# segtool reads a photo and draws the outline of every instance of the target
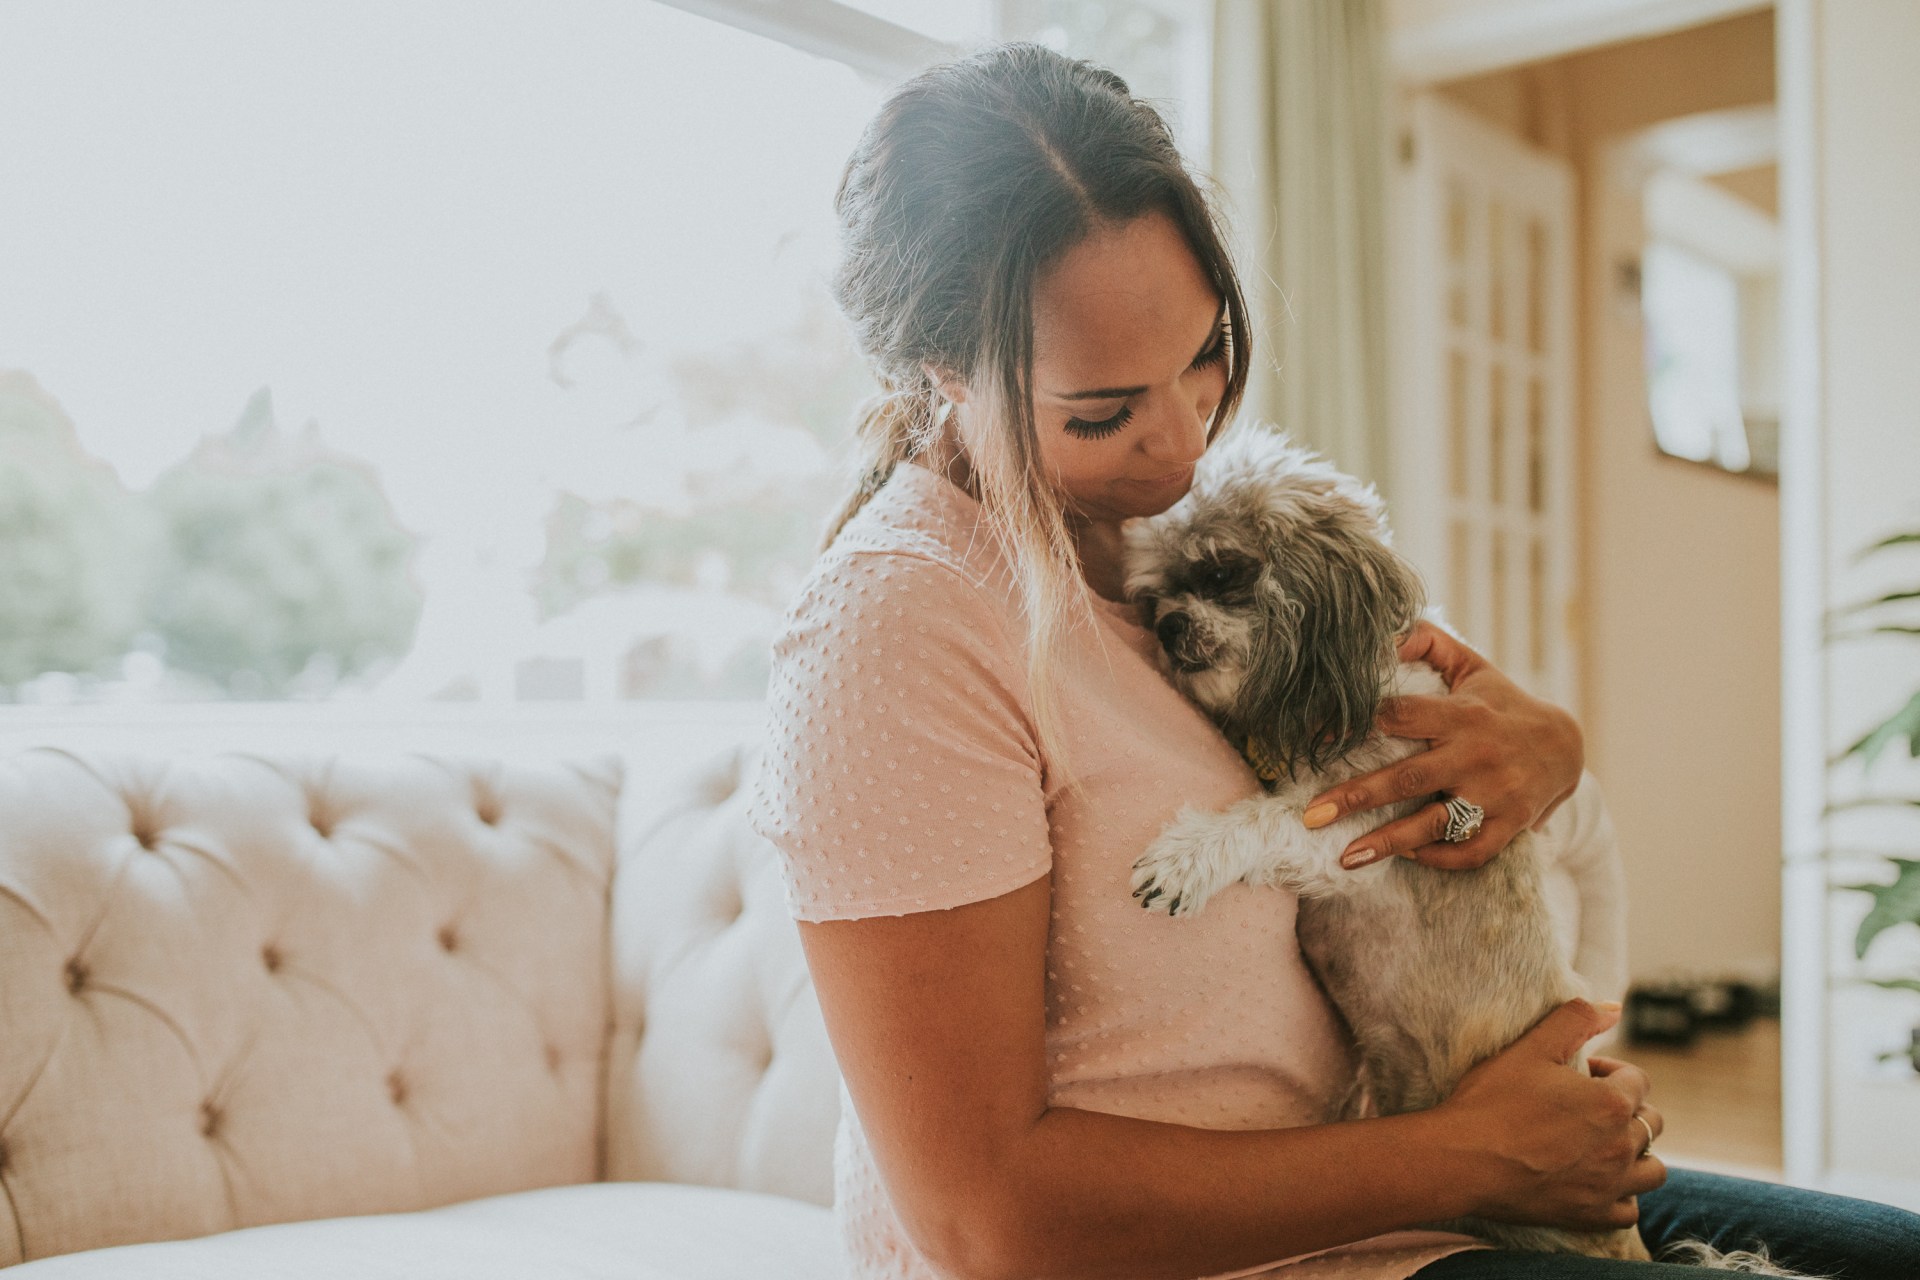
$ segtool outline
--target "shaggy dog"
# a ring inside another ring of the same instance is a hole
[[[1378,494],[1264,425],[1248,423],[1217,442],[1198,464],[1193,489],[1166,513],[1123,525],[1127,596],[1144,603],[1179,686],[1245,754],[1270,789],[1216,814],[1185,807],[1133,866],[1133,895],[1147,909],[1185,916],[1234,882],[1283,886],[1299,896],[1298,937],[1305,956],[1351,1029],[1359,1057],[1358,1080],[1334,1118],[1419,1111],[1443,1101],[1472,1066],[1513,1042],[1555,1006],[1585,993],[1557,938],[1542,886],[1552,853],[1542,835],[1528,830],[1478,869],[1444,871],[1396,856],[1355,871],[1341,868],[1338,855],[1354,838],[1424,807],[1426,796],[1308,830],[1300,820],[1307,801],[1336,784],[1414,755],[1419,743],[1378,734],[1373,718],[1384,695],[1445,695],[1445,680],[1426,664],[1399,662],[1396,642],[1423,614],[1424,590],[1416,571],[1391,547]],[[1585,1231],[1461,1218],[1433,1226],[1475,1235],[1503,1248],[1645,1260],[1649,1255],[1636,1229]],[[1779,1275],[1763,1258],[1687,1246],[1706,1265]],[[1573,1065],[1587,1071],[1584,1049]]]

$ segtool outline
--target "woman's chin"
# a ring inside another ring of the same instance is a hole
[[[1192,489],[1190,476],[1177,484],[1162,486],[1137,485],[1130,482],[1116,482],[1115,505],[1126,518],[1143,518],[1160,515],[1175,506]]]

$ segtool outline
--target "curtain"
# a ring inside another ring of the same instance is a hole
[[[1223,190],[1253,324],[1254,362],[1242,415],[1269,419],[1326,454],[1338,467],[1386,487],[1389,395],[1386,283],[1389,92],[1382,0],[1215,0],[1210,169]]]

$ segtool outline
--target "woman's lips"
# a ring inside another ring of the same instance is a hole
[[[1185,484],[1191,480],[1194,468],[1190,466],[1163,478],[1147,480],[1136,480],[1131,482],[1147,488],[1157,490],[1167,490]]]

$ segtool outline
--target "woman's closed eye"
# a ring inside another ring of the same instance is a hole
[[[1069,418],[1065,428],[1069,433],[1086,438],[1103,438],[1117,432],[1131,420],[1133,411],[1130,405],[1123,405],[1113,416],[1097,421],[1089,421],[1077,418]],[[1190,369],[1202,369],[1221,363],[1228,353],[1231,336],[1230,326],[1224,321],[1218,329],[1214,340],[1190,365]]]

